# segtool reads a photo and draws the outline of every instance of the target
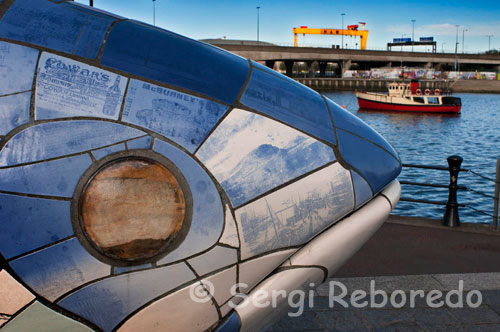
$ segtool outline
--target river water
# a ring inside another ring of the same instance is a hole
[[[326,92],[325,95],[362,119],[386,138],[398,152],[403,163],[447,166],[446,157],[455,154],[463,158],[462,168],[467,168],[490,178],[495,179],[496,160],[500,157],[500,95],[463,93],[454,95],[462,99],[462,110],[460,115],[445,115],[417,113],[402,113],[359,110],[354,92]],[[442,218],[445,206],[400,202],[393,213],[401,215],[424,217],[435,219]],[[404,168],[398,180],[446,184],[449,184],[449,172],[443,171]],[[447,189],[403,185],[402,197],[417,198],[438,201],[446,201],[448,196]],[[493,214],[493,199],[479,195],[470,191],[458,191],[458,201],[488,214]],[[461,172],[459,176],[459,183],[477,191],[493,196],[495,184],[469,173]],[[462,206],[459,213],[461,222],[480,223],[492,223],[492,217]]]

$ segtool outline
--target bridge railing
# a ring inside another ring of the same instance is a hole
[[[498,231],[499,221],[500,174],[500,157],[496,163],[496,178],[494,179],[467,168],[461,168],[462,158],[458,156],[451,156],[447,158],[448,166],[423,165],[409,164],[403,164],[403,170],[413,168],[434,171],[448,171],[450,175],[450,180],[448,184],[411,181],[401,180],[400,182],[403,187],[403,195],[400,200],[403,202],[408,202],[420,204],[445,206],[442,219],[443,224],[450,227],[456,227],[460,225],[459,211],[463,208],[470,209],[477,213],[488,216],[492,218],[491,226]],[[448,189],[448,200],[431,200],[414,197],[405,196],[404,186],[434,187],[432,188],[444,188]],[[495,188],[493,196],[480,190],[474,189],[472,186],[458,185],[458,177],[461,172],[465,172],[471,175],[489,183]],[[491,201],[493,208],[493,213],[474,207],[471,202],[459,203],[458,191],[466,191],[474,195],[477,195]]]

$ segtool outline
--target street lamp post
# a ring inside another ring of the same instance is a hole
[[[442,53],[444,53],[444,46],[446,43],[447,42],[442,42]]]
[[[344,25],[344,19],[345,13],[341,13],[342,21],[342,40],[341,44],[343,50],[344,46],[344,37],[343,39],[344,35],[344,31],[343,33]]]
[[[403,38],[406,34],[402,34],[401,37],[401,41]],[[401,45],[401,51],[403,51],[403,45]]]
[[[93,7],[93,0],[90,0],[89,3],[90,7]]]
[[[454,69],[456,73],[457,71],[457,61],[458,63],[457,55],[458,41],[458,30],[460,25],[456,25],[456,35],[455,52],[455,60]]]
[[[487,38],[488,36],[488,52],[491,48],[490,46],[491,38],[492,37],[494,36],[492,35],[486,35]]]
[[[464,54],[464,39],[465,31],[468,31],[468,29],[464,29],[463,31],[462,40],[462,54]]]
[[[257,44],[259,44],[259,24],[260,26],[259,17],[260,19],[259,15],[259,11],[261,7],[259,6],[256,7],[257,11]]]
[[[154,27],[156,25],[155,22],[155,4],[156,0],[152,0],[153,4],[153,23]]]
[[[412,53],[414,49],[413,50],[414,36],[414,27],[416,20],[414,19],[411,20],[412,24]]]

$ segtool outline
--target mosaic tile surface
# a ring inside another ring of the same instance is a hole
[[[70,202],[27,197],[12,195],[0,194],[0,226],[2,230],[0,233],[0,251],[5,258],[9,259],[13,257],[63,239],[74,234],[71,224],[70,209]]]
[[[401,164],[395,157],[379,147],[357,136],[342,130],[337,130],[340,151],[345,161],[355,168],[368,182],[375,193],[379,192],[384,187],[393,179],[397,177],[401,170]]]
[[[18,316],[17,316],[2,328],[2,332],[35,331],[60,331],[89,332],[93,332],[93,330],[78,322],[68,317],[62,315],[50,309],[38,302],[34,302]]]
[[[26,124],[29,120],[30,114],[31,96],[31,92],[26,92],[24,93],[7,96],[0,97],[0,134],[5,135],[9,133],[12,130],[21,125]]]
[[[4,95],[14,93],[31,90],[39,51],[31,48],[2,41],[0,41],[0,77],[2,80],[2,84],[0,84],[0,95]]]
[[[135,272],[103,280],[90,285],[77,291],[58,302],[61,306],[91,321],[100,327],[105,331],[111,331],[116,325],[130,314],[155,298],[182,284],[194,279],[195,277],[191,270],[183,263],[152,270]]]
[[[255,197],[277,186],[336,159],[330,147],[289,127],[282,125],[271,119],[235,108],[224,120],[198,151],[197,156],[208,168],[221,184],[230,198],[234,206],[238,206]]]
[[[37,71],[36,94],[36,119],[50,119],[77,116],[97,117],[113,119],[118,119],[128,78],[73,60],[45,52],[41,56]]]
[[[224,219],[223,206],[220,199],[220,195],[214,183],[202,167],[190,156],[166,142],[155,140],[154,151],[162,154],[180,168],[190,186],[193,198],[193,215],[190,229],[184,241],[179,247],[159,261],[158,264],[165,264],[194,255],[209,248],[217,242],[223,230],[224,224]]]
[[[86,251],[81,245],[76,238],[59,243],[47,248],[14,260],[9,263],[13,270],[18,275],[33,289],[39,294],[52,301],[75,288],[88,282],[102,277],[110,275],[111,270],[109,266],[100,262]]]
[[[0,22],[0,36],[3,37],[53,49],[63,52],[95,59],[98,53],[108,29],[115,20],[110,17],[90,15],[69,6],[55,4],[45,0],[16,0],[8,10]]]
[[[177,143],[185,148],[193,153],[206,137],[213,127],[226,112],[228,107],[211,101],[148,83],[135,80],[131,80],[130,84],[123,116],[123,121],[147,128],[161,134]]]
[[[336,127],[355,134],[364,138],[380,146],[390,153],[396,158],[399,159],[399,157],[397,153],[394,149],[383,137],[370,127],[363,121],[348,111],[342,108],[337,104],[327,98],[325,98],[332,115],[334,123]]]
[[[39,161],[82,152],[99,148],[103,146],[109,145],[133,138],[144,136],[144,132],[130,127],[109,122],[86,120],[76,120],[72,121],[66,121],[42,123],[24,130],[12,137],[6,145],[0,152],[0,166],[14,165]]]
[[[285,187],[243,207],[235,211],[238,225],[242,235],[241,242],[242,252],[242,258],[247,258],[271,250],[299,245],[304,243],[326,227],[352,210],[354,206],[354,198],[352,184],[349,173],[336,163]]]
[[[335,144],[335,136],[332,123],[325,103],[319,94],[298,84],[292,84],[286,79],[272,75],[259,69],[253,69],[251,78],[241,99],[242,103],[257,110],[286,123],[291,126],[311,134],[328,142]]]
[[[0,183],[0,190],[11,192],[62,197],[72,198],[77,183],[87,168],[91,165],[92,161],[89,155],[80,155],[78,156],[55,160],[43,163],[0,169],[0,177],[2,180]]]
[[[141,23],[132,21],[124,21],[116,24],[112,30],[106,42],[101,62],[105,66],[113,68],[199,93],[230,104],[235,101],[249,72],[248,60],[207,44],[199,43],[190,39],[165,30],[155,29]]]
[[[199,303],[189,300],[191,285],[163,298],[149,305],[137,313],[118,329],[119,332],[134,332],[138,331],[159,332],[167,331],[172,332],[182,332],[186,331],[201,332],[207,330],[220,319],[219,318],[215,307],[211,301]],[[198,281],[193,287],[202,287]],[[185,314],[189,311],[189,315]],[[168,315],[164,314],[168,312]]]
[[[261,322],[259,310],[234,312],[228,305],[232,283],[247,282],[246,292],[269,279],[280,264],[294,270],[292,256],[316,235],[368,201],[398,175],[401,166],[396,152],[383,138],[365,124],[319,94],[263,66],[204,43],[72,1],[50,0],[0,0],[0,38],[0,45],[0,268],[7,267],[0,274],[0,312],[6,314],[1,330],[101,331],[232,331]],[[192,286],[200,288],[207,301],[191,301]],[[287,274],[306,283],[317,269],[313,274],[292,271]],[[353,168],[344,169],[336,159],[343,160]]]

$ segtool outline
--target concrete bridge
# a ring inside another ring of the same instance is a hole
[[[272,67],[278,61],[284,62],[288,76],[292,74],[294,62],[305,62],[309,66],[316,62],[319,68],[320,73],[324,75],[328,63],[334,63],[339,70],[349,69],[353,63],[357,63],[359,69],[365,69],[383,67],[410,66],[432,68],[443,70],[454,66],[456,60],[459,69],[470,71],[479,70],[500,71],[500,54],[465,54],[418,52],[379,51],[367,50],[353,50],[330,48],[292,47],[286,47],[271,45],[241,45],[217,43],[214,39],[211,43],[226,50],[230,51],[246,58],[258,61],[265,61],[267,66]]]

